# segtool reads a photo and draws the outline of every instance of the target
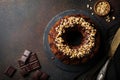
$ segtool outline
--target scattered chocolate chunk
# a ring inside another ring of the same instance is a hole
[[[29,74],[28,73],[25,69],[26,68],[21,68],[21,71],[20,72],[23,77],[24,77]]]
[[[37,70],[37,72],[36,70],[32,76],[32,80],[48,80],[49,76],[48,74],[39,70]]]
[[[16,71],[16,70],[13,66],[10,66],[5,70],[4,74],[8,76],[8,77],[12,77]]]
[[[20,71],[23,76],[27,75],[25,74],[30,74],[28,73],[34,70],[42,68],[41,67],[41,66],[36,54],[35,53],[31,53],[28,59],[24,65],[24,62],[20,60],[18,60],[18,62],[19,66],[21,71]]]
[[[39,70],[37,70],[37,72],[36,70],[32,76],[32,79],[35,80],[40,80],[40,78],[42,74],[43,73]]]
[[[40,80],[48,80],[49,76],[47,73],[43,72],[40,78]]]

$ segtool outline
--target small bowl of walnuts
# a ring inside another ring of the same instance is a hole
[[[110,6],[109,2],[108,2],[104,0],[99,0],[95,3],[94,7],[94,11],[97,15],[102,16],[106,16],[110,11]]]

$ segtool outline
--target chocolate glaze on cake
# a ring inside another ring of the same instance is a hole
[[[52,52],[56,57],[57,58],[61,61],[66,64],[79,64],[84,63],[91,59],[98,51],[99,46],[100,42],[100,37],[95,24],[93,23],[91,19],[83,15],[79,14],[77,15],[69,15],[62,18],[56,22],[50,30],[48,36],[48,41]],[[68,19],[73,20],[72,23]],[[62,25],[64,26],[61,26]],[[86,26],[88,27],[85,27]]]

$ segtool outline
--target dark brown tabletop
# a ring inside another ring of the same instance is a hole
[[[43,37],[44,31],[49,21],[56,15],[66,10],[74,9],[86,11],[86,12],[91,13],[93,12],[93,10],[87,9],[85,5],[90,4],[91,7],[93,7],[93,4],[98,0],[91,0],[91,2],[88,0],[0,0],[0,80],[31,80],[31,77],[32,73],[26,77],[25,78],[20,75],[17,61],[23,53],[25,49],[27,49],[33,52],[37,53],[41,66],[41,70],[49,74],[50,76],[49,80],[73,80],[76,75],[78,75],[78,73],[70,72],[65,71],[60,69],[50,62],[44,50]],[[120,6],[120,0],[110,0],[110,3],[114,12],[109,15],[114,16],[117,18],[109,23],[108,24],[105,20],[105,17],[100,17],[94,14],[95,17],[100,20],[101,25],[102,24],[101,29],[107,30],[115,25],[120,23],[120,9],[119,4]],[[17,70],[15,74],[12,78],[10,78],[3,74],[4,70],[10,65],[14,66]]]

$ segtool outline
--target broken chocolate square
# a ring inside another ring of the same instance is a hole
[[[20,59],[23,63],[27,63],[26,62],[29,57],[31,53],[30,51],[26,50],[25,50],[23,55],[22,55]]]
[[[24,52],[24,56],[29,57],[31,53],[30,51],[26,50]]]
[[[21,68],[20,72],[22,76],[26,76],[28,73],[25,68]]]
[[[39,70],[37,70],[37,72],[36,70],[32,76],[32,79],[35,80],[40,80],[40,78],[42,74],[43,73]]]
[[[10,66],[5,70],[4,74],[8,76],[8,77],[12,77],[16,71],[16,70],[13,66]]]
[[[40,80],[48,80],[49,76],[47,73],[43,72],[40,78]]]

